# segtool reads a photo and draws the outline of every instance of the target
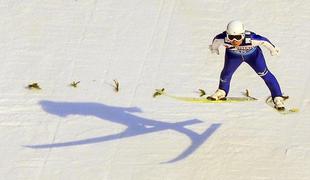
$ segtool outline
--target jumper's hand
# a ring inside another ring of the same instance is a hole
[[[270,54],[273,56],[278,56],[280,52],[280,50],[279,49],[275,47],[274,49],[270,51]]]
[[[212,45],[209,45],[209,48],[212,54],[217,53],[215,54],[219,55],[219,49],[213,49]]]

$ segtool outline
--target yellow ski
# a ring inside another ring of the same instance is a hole
[[[299,108],[295,108],[297,107],[287,109],[287,108],[280,110],[276,109],[274,106],[273,100],[272,99],[270,95],[266,100],[266,102],[265,100],[266,104],[273,108],[273,109],[281,114],[285,114],[283,115],[288,114],[295,113],[299,112]],[[284,100],[285,100],[289,99],[289,96],[284,96]]]
[[[253,101],[257,100],[257,99],[248,95],[248,96],[244,94],[244,97],[228,97],[222,100],[212,100],[202,97],[187,97],[177,96],[166,93],[164,88],[160,89],[156,89],[154,94],[153,95],[154,98],[161,95],[177,100],[186,102],[197,103],[231,103],[240,102]]]

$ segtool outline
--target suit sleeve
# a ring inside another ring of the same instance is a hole
[[[220,34],[219,34],[216,36],[214,38],[211,45],[210,44],[209,48],[211,51],[212,52],[216,51],[217,52],[219,51],[219,47],[224,44],[224,39],[226,35],[224,32]]]
[[[278,49],[266,38],[262,36],[255,34],[253,34],[251,40],[252,38],[252,45],[256,46],[260,46],[261,45],[268,49],[271,53],[274,53],[278,51]]]

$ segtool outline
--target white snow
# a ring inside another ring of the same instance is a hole
[[[84,179],[119,180],[310,180],[310,96],[308,92],[310,88],[310,62],[308,56],[310,44],[309,28],[310,16],[310,1],[294,0],[257,1],[191,0],[104,0],[65,0],[42,1],[34,0],[0,1],[0,60],[1,64],[0,79],[0,179],[11,180]],[[248,29],[267,37],[282,50],[279,57],[273,57],[264,49],[267,64],[279,81],[283,92],[291,97],[286,103],[288,107],[299,107],[300,113],[285,115],[277,113],[263,102],[270,93],[264,83],[247,64],[242,65],[235,74],[231,83],[231,96],[240,96],[240,92],[249,89],[252,95],[258,98],[258,101],[232,104],[197,104],[178,101],[164,97],[153,98],[154,89],[163,88],[176,95],[196,97],[198,88],[206,89],[207,93],[213,93],[217,89],[219,75],[223,65],[224,47],[220,51],[220,56],[211,54],[207,48],[215,35],[225,30],[226,24],[233,19],[241,19]],[[29,90],[25,88],[28,84],[38,82],[43,90]],[[117,94],[113,89],[114,79],[120,83],[120,90]],[[77,89],[69,86],[72,81],[81,81]]]

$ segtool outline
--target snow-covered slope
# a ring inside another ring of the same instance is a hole
[[[277,1],[167,0],[118,0],[88,0],[47,1],[30,0],[26,1],[0,1],[0,59],[1,65],[0,102],[0,175],[1,179],[26,179],[37,180],[48,179],[157,180],[264,180],[303,180],[310,179],[310,111],[310,97],[308,91],[310,87],[310,62],[307,56],[310,43],[309,29],[310,11],[310,2],[298,0],[294,1]],[[198,97],[197,90],[201,88],[212,94],[217,87],[219,75],[223,65],[223,48],[219,56],[211,54],[207,48],[215,35],[225,30],[226,23],[233,19],[241,19],[249,29],[267,37],[282,50],[279,57],[272,57],[264,50],[269,68],[277,77],[284,93],[291,97],[287,103],[288,106],[300,108],[300,113],[285,115],[277,113],[263,102],[270,93],[263,82],[246,63],[238,69],[232,81],[231,96],[239,96],[241,91],[247,89],[260,100],[252,102],[228,104],[196,104],[177,101],[164,97],[153,98],[154,89],[165,88],[168,92],[182,96]],[[43,90],[27,90],[26,86],[37,81]],[[120,83],[119,93],[113,90],[114,79]],[[68,85],[73,81],[81,81],[76,89]]]

